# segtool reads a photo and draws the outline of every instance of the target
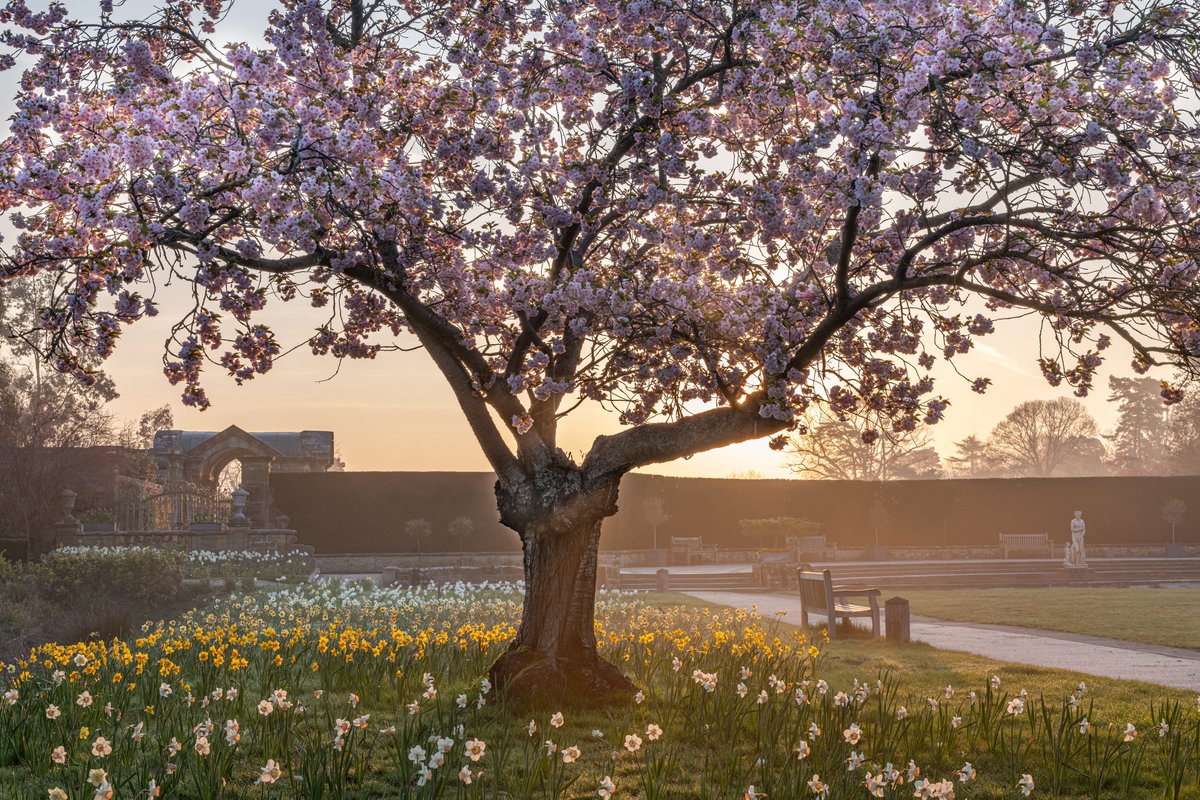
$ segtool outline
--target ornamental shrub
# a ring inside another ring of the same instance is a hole
[[[122,602],[153,603],[175,600],[179,596],[182,584],[186,554],[169,549],[128,547],[124,548],[61,548],[46,555],[42,562],[44,569],[43,578],[48,596],[57,603],[76,602],[83,597],[110,599]]]

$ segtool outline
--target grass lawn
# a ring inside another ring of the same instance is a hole
[[[1180,704],[1171,734],[1187,748],[1174,760],[1186,766],[1179,800],[1200,800],[1200,768],[1191,742],[1200,740],[1195,693],[1001,662],[917,644],[843,640],[824,644],[814,667],[801,650],[788,649],[797,628],[674,593],[600,599],[597,618],[606,634],[604,651],[646,690],[644,702],[618,698],[603,707],[510,708],[469,702],[495,652],[478,648],[475,637],[494,630],[498,649],[518,611],[519,596],[494,590],[456,594],[365,590],[340,585],[208,602],[203,611],[145,633],[133,647],[147,650],[151,667],[144,676],[87,649],[96,675],[75,673],[59,686],[40,664],[0,711],[0,799],[45,800],[51,786],[69,786],[71,799],[91,800],[88,770],[101,765],[116,779],[116,798],[146,798],[147,779],[156,777],[166,796],[183,800],[595,800],[606,775],[616,781],[618,800],[741,800],[752,783],[771,800],[814,797],[807,783],[816,772],[829,784],[828,800],[872,800],[864,782],[867,772],[915,759],[929,779],[952,778],[967,760],[978,768],[979,780],[956,784],[959,798],[1022,798],[1015,785],[1023,772],[1037,773],[1037,796],[1097,800],[1164,797],[1166,742],[1153,733],[1168,701]],[[1060,791],[1053,791],[1050,725],[1039,718],[1040,699],[1059,710],[1083,679],[1089,688],[1067,731],[1086,713],[1096,730],[1089,738],[1073,737]],[[237,670],[202,657],[235,631],[253,638],[238,642],[248,663]],[[1117,742],[1108,774],[1090,785],[1098,761],[1079,750],[1092,742]],[[416,777],[442,735],[450,736],[445,762],[423,786]],[[309,709],[300,714],[259,702],[280,687]],[[271,786],[255,784],[266,758],[279,759],[283,777]],[[186,692],[207,699],[214,688],[240,691],[207,707],[183,701]],[[486,759],[466,762],[464,746],[471,736],[487,742]],[[379,640],[395,639],[398,631],[415,635],[391,658]],[[201,754],[194,725],[207,717],[216,724]],[[242,740],[234,749],[220,723],[239,719]],[[1009,715],[1003,707],[1024,688],[1028,711]],[[67,767],[51,764],[49,752],[61,742],[70,753]],[[692,669],[713,670],[714,691],[702,691]],[[888,788],[885,800],[914,797],[911,782]],[[99,734],[114,744],[110,756],[88,755]],[[1120,744],[1120,729],[1133,720],[1141,733],[1133,743]],[[853,771],[844,764],[855,748],[869,760]],[[342,718],[347,744],[335,747],[335,718]],[[862,745],[843,740],[857,724],[865,731]],[[566,764],[558,753],[578,745],[579,760]],[[464,764],[476,772],[469,786],[456,777]],[[84,707],[75,698],[86,686],[96,697]],[[185,747],[171,756],[165,743],[174,735]],[[144,723],[145,741],[132,739],[132,725]],[[44,710],[53,701],[63,717],[50,719]],[[799,759],[795,747],[811,741],[811,753]],[[1000,680],[994,695],[986,689],[993,674]],[[810,696],[800,703],[793,693],[803,687]],[[159,658],[171,656],[165,676]],[[550,716],[562,710],[563,728]],[[547,740],[560,749],[548,756]]]
[[[1200,589],[1120,588],[1071,588],[1017,589],[1000,589],[903,591],[902,595],[910,600],[913,614],[954,621],[1008,625],[1053,630],[1200,650]]]
[[[1063,670],[999,661],[968,653],[938,649],[920,642],[899,644],[885,640],[841,639],[823,645],[821,674],[831,685],[844,686],[855,680],[872,681],[883,673],[897,678],[904,691],[917,698],[940,695],[948,685],[962,689],[984,685],[992,675],[1000,674],[1005,686],[1015,690],[1022,687],[1047,696],[1068,695],[1083,681],[1105,700],[1105,707],[1130,715],[1145,705],[1148,697],[1176,700],[1189,705],[1196,704],[1195,693],[1131,681],[1106,678]],[[721,608],[715,604],[684,594],[670,593],[646,593],[647,602],[654,605]],[[1193,605],[1200,602],[1200,590],[1098,590],[1102,592],[1117,591],[1191,592]],[[1196,627],[1199,608],[1177,626],[1182,630]],[[906,592],[905,595],[956,595],[964,592]],[[781,629],[791,630],[794,626],[779,622]],[[995,593],[1021,590],[991,590]],[[1198,634],[1192,630],[1192,641]]]

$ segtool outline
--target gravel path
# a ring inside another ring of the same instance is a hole
[[[1104,677],[1142,681],[1180,689],[1200,691],[1200,651],[1058,632],[994,625],[947,622],[926,617],[914,617],[911,622],[912,638],[941,649],[963,651],[998,660],[1052,668],[1060,668]],[[739,592],[695,592],[686,593],[708,602],[748,609],[753,605],[764,616],[786,611],[785,620],[799,625],[800,605],[798,597],[761,593]]]

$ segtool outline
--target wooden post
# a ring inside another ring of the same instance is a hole
[[[670,574],[668,569],[664,568],[661,568],[656,571],[657,587],[658,591],[662,592],[666,592],[670,591]]]
[[[885,604],[886,639],[890,641],[905,642],[911,641],[910,615],[910,604],[908,600],[899,596],[888,599]]]

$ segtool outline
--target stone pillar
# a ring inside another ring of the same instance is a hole
[[[394,586],[399,583],[398,575],[401,568],[398,566],[390,565],[383,568],[380,579],[379,585],[384,588]]]
[[[55,535],[55,546],[77,546],[85,544],[82,531],[83,527],[81,523],[60,521],[54,525]]]
[[[269,456],[245,456],[240,459],[242,467],[242,487],[249,493],[246,509],[246,515],[254,527],[265,528],[275,527],[271,515],[271,500],[269,484],[270,465],[273,459]]]
[[[64,488],[59,496],[63,515],[54,525],[54,546],[76,546],[83,543],[82,538],[83,525],[73,514],[77,494],[69,488]]]

